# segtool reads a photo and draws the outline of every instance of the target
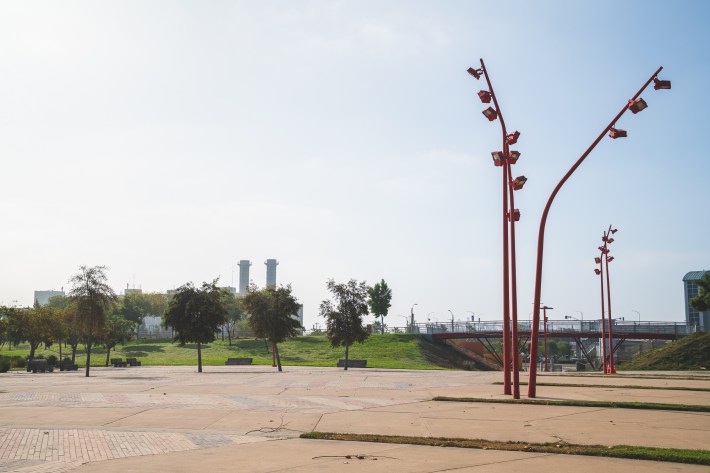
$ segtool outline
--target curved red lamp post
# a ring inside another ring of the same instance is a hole
[[[509,147],[517,142],[520,135],[518,131],[508,134],[504,119],[484,63],[481,58],[481,67],[477,69],[469,68],[467,72],[476,79],[485,78],[489,90],[482,90],[477,93],[483,103],[488,103],[492,101],[495,108],[489,107],[482,112],[489,121],[500,120],[502,135],[502,151],[492,152],[494,164],[503,168],[503,197],[502,201],[503,219],[503,338],[504,394],[513,394],[516,399],[520,398],[519,382],[517,316],[517,287],[515,249],[515,223],[520,217],[520,211],[514,208],[514,191],[522,189],[527,180],[524,175],[512,180],[511,166],[519,159],[520,153],[516,151],[511,151]],[[511,387],[511,371],[512,373],[512,390]]]
[[[607,340],[605,329],[606,324],[605,319],[605,309],[604,286],[604,272],[603,261],[606,257],[605,254],[605,250],[603,247],[599,247],[600,253],[600,257],[595,257],[595,262],[599,265],[599,269],[595,269],[595,273],[600,277],[601,310],[601,340],[602,362],[602,371],[605,375],[608,371]]]
[[[544,242],[544,234],[545,226],[551,205],[560,189],[608,132],[615,127],[616,123],[627,110],[631,110],[634,115],[648,106],[645,101],[639,97],[653,80],[655,90],[671,88],[670,81],[662,81],[657,78],[663,67],[659,67],[630,100],[624,106],[602,132],[566,173],[554,189],[547,202],[542,215],[539,229],[538,238],[533,318],[531,331],[530,370],[528,388],[528,398],[536,398],[537,350],[537,342],[539,335],[541,288],[542,280],[542,269]]]
[[[602,240],[604,243],[603,259],[605,264],[606,280],[607,305],[608,321],[608,340],[609,344],[608,349],[608,356],[607,373],[611,374],[616,373],[616,369],[614,359],[614,354],[613,333],[612,329],[613,325],[613,321],[611,304],[610,285],[609,264],[615,257],[610,256],[608,247],[614,240],[610,235],[619,231],[610,225],[608,230],[603,235]]]

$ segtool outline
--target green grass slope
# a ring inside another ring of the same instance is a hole
[[[350,347],[350,359],[367,359],[368,368],[431,369],[463,368],[465,356],[443,345],[434,343],[419,335],[409,334],[372,334],[364,344],[356,344]],[[134,357],[140,359],[143,365],[197,365],[197,352],[195,344],[181,345],[164,341],[131,341],[111,352],[110,357]],[[278,345],[282,363],[286,366],[335,366],[338,359],[344,358],[344,348],[331,348],[326,336],[306,336],[295,338]],[[228,357],[251,357],[254,364],[271,365],[272,357],[270,347],[262,340],[240,339],[233,341],[230,347],[227,341],[218,340],[202,347],[203,365],[223,365]],[[99,346],[92,350],[91,366],[104,366],[107,351]],[[6,347],[0,351],[0,355],[16,355],[27,357],[29,353],[29,346],[21,345],[10,350]],[[56,344],[46,350],[38,350],[37,354],[46,357],[52,354],[59,357],[59,348]],[[85,366],[85,353],[81,345],[77,353],[77,364]],[[70,356],[70,351],[63,347],[62,357]]]
[[[619,369],[628,370],[697,370],[710,368],[710,333],[698,333],[670,343],[663,347],[651,351],[621,365]]]

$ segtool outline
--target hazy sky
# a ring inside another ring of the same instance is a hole
[[[238,259],[252,260],[252,280],[265,284],[265,259],[279,259],[277,282],[291,285],[304,307],[306,328],[325,321],[316,317],[327,279],[387,280],[394,293],[388,324],[401,326],[414,303],[417,321],[470,317],[472,312],[488,321],[501,317],[501,169],[494,167],[489,153],[500,148],[500,127],[484,119],[476,92],[486,86],[465,72],[484,57],[509,128],[522,132],[516,148],[523,154],[513,171],[530,179],[515,200],[523,215],[517,227],[519,314],[525,321],[532,308],[536,233],[544,204],[557,181],[657,67],[664,66],[662,77],[673,80],[673,90],[644,93],[649,108],[638,115],[626,114],[618,125],[629,132],[628,139],[604,140],[559,194],[548,219],[542,301],[556,308],[551,317],[599,318],[599,281],[592,271],[601,235],[610,223],[618,227],[611,276],[615,316],[682,321],[684,316],[682,276],[690,270],[710,269],[708,202],[709,161],[700,138],[707,135],[710,3],[702,1],[536,1],[90,1],[5,1],[0,4],[0,220],[0,303],[32,304],[33,290],[60,289],[81,264],[109,266],[109,279],[119,293],[133,281],[145,291],[160,291],[221,276],[222,285],[238,284]]]

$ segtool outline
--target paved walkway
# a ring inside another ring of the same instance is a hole
[[[529,472],[568,469],[584,471],[707,471],[707,467],[543,454],[304,440],[296,438],[301,432],[322,431],[478,438],[537,442],[562,441],[573,443],[612,445],[621,444],[710,449],[710,415],[700,413],[472,403],[432,402],[433,396],[501,397],[500,373],[388,370],[339,370],[332,368],[285,367],[283,374],[264,366],[208,367],[200,374],[192,367],[97,368],[88,379],[81,372],[35,374],[12,372],[0,375],[0,472],[119,471],[311,471],[347,468],[354,471],[514,471],[525,467]],[[710,378],[689,380],[565,377],[543,378],[548,382],[605,384],[606,388],[538,387],[539,397],[567,399],[613,399],[710,405],[710,392],[621,389],[620,385],[710,387]]]

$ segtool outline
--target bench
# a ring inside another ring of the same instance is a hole
[[[252,358],[228,358],[225,363],[225,365],[251,365],[253,360]]]
[[[366,368],[367,362],[367,360],[349,359],[348,360],[348,367],[351,368]],[[345,366],[345,360],[343,359],[339,359],[337,365],[337,367],[344,368]]]
[[[27,372],[37,373],[38,371],[43,372],[53,372],[54,366],[48,364],[46,359],[33,359],[27,361]]]
[[[133,367],[137,366],[141,366],[141,362],[139,361],[135,358],[126,358],[126,362],[129,366]]]
[[[59,367],[60,371],[72,371],[70,370],[78,371],[78,365],[73,363],[71,359],[69,358],[65,358],[65,359],[59,362]]]
[[[121,359],[123,358],[114,358],[110,360],[110,361],[114,368],[115,367],[125,367],[127,366],[127,362],[125,362]]]

